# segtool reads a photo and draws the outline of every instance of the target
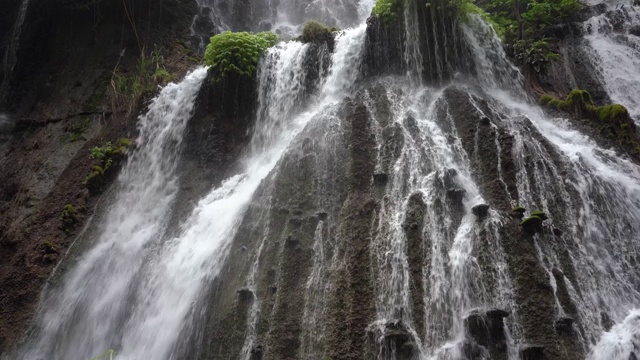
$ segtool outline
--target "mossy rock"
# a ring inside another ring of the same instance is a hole
[[[399,14],[401,14],[403,1],[397,0],[377,0],[372,10],[372,15],[388,24],[397,19]]]
[[[536,216],[531,216],[521,221],[520,225],[524,230],[526,232],[532,234],[538,233],[542,231],[542,220],[540,217]]]
[[[302,33],[299,39],[301,41],[304,43],[314,43],[319,44],[326,43],[332,51],[333,50],[335,39],[334,33],[332,33],[338,29],[328,27],[316,21],[312,20],[305,23]]]
[[[543,94],[539,99],[539,101],[538,101],[540,105],[546,105],[555,98],[552,95],[548,94]]]
[[[541,210],[534,210],[531,214],[531,216],[535,216],[539,218],[543,221],[548,219],[546,213]]]
[[[514,207],[512,210],[512,212],[517,213],[522,213],[526,212],[526,209],[524,207],[517,205],[519,206]]]

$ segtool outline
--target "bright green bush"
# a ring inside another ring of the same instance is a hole
[[[251,76],[254,72],[260,58],[267,49],[276,44],[279,38],[276,34],[269,32],[264,32],[255,34],[244,32],[234,32],[226,31],[212,37],[209,44],[206,49],[204,57],[204,63],[210,66],[213,74],[213,80],[217,82],[231,72],[241,76]]]
[[[381,19],[386,22],[395,20],[400,13],[401,9],[401,5],[400,0],[377,0],[372,10],[372,14],[377,18]]]

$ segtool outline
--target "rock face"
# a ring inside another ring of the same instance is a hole
[[[0,80],[7,80],[6,97],[0,100],[0,122],[3,128],[0,137],[1,163],[5,164],[0,179],[0,284],[3,290],[0,299],[0,354],[11,348],[25,330],[37,304],[43,284],[98,205],[101,195],[88,192],[83,182],[94,166],[89,156],[90,149],[118,139],[136,137],[135,114],[130,112],[130,106],[140,109],[144,96],[132,103],[114,104],[109,96],[110,81],[118,63],[118,71],[135,73],[139,58],[138,39],[126,17],[122,3],[107,1],[87,2],[86,8],[77,2],[57,0],[44,2],[30,1],[16,44],[16,63],[10,74],[0,65]],[[154,43],[163,48],[166,70],[180,78],[190,66],[185,53],[187,49],[179,42],[188,28],[196,6],[195,2],[170,1],[151,4],[141,1],[128,1],[129,10],[136,10],[134,22],[141,45]],[[0,53],[4,59],[21,2],[10,0],[0,5]],[[75,213],[73,223],[63,216],[66,205],[72,206]]]

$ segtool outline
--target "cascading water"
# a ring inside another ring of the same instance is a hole
[[[584,23],[584,27],[587,34],[585,37],[590,45],[590,53],[591,59],[599,71],[599,78],[612,100],[617,103],[624,104],[637,120],[640,115],[640,99],[636,95],[640,90],[640,37],[629,32],[632,27],[640,25],[640,6],[632,6],[630,1],[623,2],[610,3],[606,13],[593,17]]]
[[[472,69],[451,80],[455,67],[445,53],[436,49],[422,54],[416,8],[409,6],[404,14],[404,61],[409,74],[360,82],[367,33],[364,25],[338,33],[329,68],[325,73],[319,45],[290,41],[269,49],[258,66],[258,109],[251,140],[240,170],[200,200],[191,214],[169,239],[163,224],[171,211],[178,180],[175,170],[185,125],[191,115],[195,96],[207,72],[203,67],[193,71],[182,83],[165,87],[142,118],[140,140],[115,189],[117,195],[94,246],[65,278],[64,285],[47,296],[31,338],[19,354],[24,358],[88,358],[114,347],[123,359],[183,358],[180,342],[199,330],[197,322],[207,311],[222,330],[211,342],[220,342],[211,358],[286,358],[323,359],[339,351],[358,357],[384,360],[494,358],[519,359],[532,341],[541,341],[554,354],[590,354],[590,359],[627,359],[638,354],[638,312],[640,275],[635,269],[640,240],[640,169],[635,163],[597,145],[563,119],[551,119],[525,94],[522,75],[508,60],[494,31],[475,15],[461,29],[464,39],[437,35],[433,46],[468,47]],[[300,25],[310,11],[341,22],[343,7],[353,8],[361,21],[371,11],[371,2],[351,3],[319,1],[301,10],[289,1],[281,2],[275,15],[274,28]],[[543,210],[550,218],[541,233],[524,238],[508,211],[516,205]],[[552,332],[557,321],[574,321],[576,345]],[[622,92],[608,86],[609,96],[634,109]],[[589,41],[615,41],[608,33],[593,30]],[[446,71],[425,84],[424,67]],[[204,309],[210,296],[226,305],[223,309]],[[614,53],[633,63],[633,53],[626,50]],[[592,28],[605,22],[601,18],[589,20]],[[604,53],[598,54],[603,64],[613,60]]]
[[[149,273],[157,264],[163,248],[162,239],[167,219],[178,188],[178,179],[175,172],[185,128],[194,108],[195,99],[201,84],[207,73],[207,69],[203,67],[192,71],[180,84],[168,84],[153,101],[146,115],[140,118],[140,135],[137,142],[137,146],[119,178],[114,201],[108,210],[93,248],[82,257],[64,280],[64,285],[47,296],[35,326],[33,339],[28,340],[20,352],[20,358],[29,359],[60,358],[88,359],[108,349],[121,346],[128,351],[127,345],[142,348],[149,347],[149,342],[129,343],[133,338],[130,329],[138,313],[155,295],[144,291],[145,284],[154,280]],[[150,343],[158,346],[171,347],[169,342],[157,342],[158,336]],[[162,348],[165,354],[169,349]]]

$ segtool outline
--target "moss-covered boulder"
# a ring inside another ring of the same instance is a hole
[[[612,104],[601,106],[595,106],[591,95],[585,90],[572,90],[568,95],[564,101],[547,94],[542,95],[539,100],[540,104],[554,110],[566,112],[577,117],[590,120],[590,125],[596,128],[605,137],[622,147],[632,155],[640,156],[640,140],[636,131],[636,126],[628,111],[623,105],[617,104]]]
[[[540,218],[543,221],[548,219],[548,217],[544,211],[540,210],[534,210],[531,214],[531,216],[536,216]]]
[[[536,216],[530,216],[522,221],[520,224],[525,232],[532,234],[542,232],[542,221],[543,221],[540,217]]]
[[[312,20],[305,23],[301,36],[300,35],[299,40],[305,43],[313,43],[319,45],[326,43],[330,50],[333,51],[335,43],[335,37],[334,32],[338,30],[335,28],[330,28],[316,21]]]

